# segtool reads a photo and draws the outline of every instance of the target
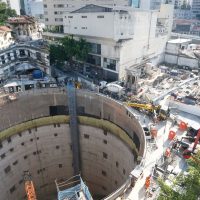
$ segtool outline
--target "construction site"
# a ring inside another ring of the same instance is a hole
[[[164,178],[165,182],[170,185],[176,177],[187,169],[186,160],[192,157],[198,151],[200,134],[199,111],[199,80],[198,75],[194,72],[170,68],[164,65],[157,67],[147,64],[145,69],[137,84],[137,94],[132,94],[117,82],[105,84],[101,83],[96,92],[81,88],[82,83],[77,84],[69,80],[66,87],[57,87],[33,88],[28,90],[15,92],[17,86],[7,84],[2,91],[0,100],[1,118],[0,128],[1,132],[1,147],[0,151],[1,157],[1,184],[0,189],[2,200],[13,199],[26,199],[31,200],[42,199],[49,200],[56,199],[60,200],[75,199],[103,199],[108,200],[113,199],[157,199],[160,189],[157,178]]]

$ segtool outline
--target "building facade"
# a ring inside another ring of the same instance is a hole
[[[6,49],[2,50],[0,50],[0,77],[1,79],[5,79],[12,75],[15,71],[15,69],[16,65],[21,63],[24,62],[28,62],[33,65],[45,72],[45,73],[49,74],[51,73],[49,61],[49,54],[48,49],[47,49],[40,45],[37,46],[30,43],[31,44],[26,43],[28,44],[19,44],[13,45]]]
[[[26,15],[32,16],[38,19],[43,19],[44,15],[44,13],[43,0],[24,0],[24,4],[25,10]]]
[[[193,0],[192,3],[192,8],[193,16],[196,18],[200,19],[200,0]]]
[[[78,38],[83,38],[91,44],[92,48],[92,52],[90,52],[87,62],[88,65],[102,70],[104,79],[109,80],[133,80],[127,77],[134,75],[134,68],[148,60],[153,59],[161,59],[162,55],[163,55],[166,43],[169,38],[172,26],[173,6],[165,4],[161,6],[160,11],[145,11],[128,8],[107,7],[92,5],[88,5],[72,12],[65,13],[63,22],[64,26],[64,33],[68,35],[73,35]]]
[[[5,26],[0,26],[0,50],[6,49],[7,48],[14,42],[12,37],[11,35],[11,31],[13,31],[9,28]]]
[[[38,25],[36,20],[32,17],[28,16],[17,16],[19,17],[14,17],[8,18],[7,22],[12,29],[14,33],[16,39],[21,40],[31,40],[40,39],[42,36],[41,31]]]
[[[53,0],[43,0],[44,8],[44,16],[45,24],[47,29],[55,32],[59,32],[63,33],[64,28],[63,27],[63,13],[66,12],[70,12],[74,10],[78,9],[86,5],[91,4],[99,5],[112,6],[126,6],[133,7],[131,6],[138,7],[139,7],[140,3],[140,1],[138,0],[75,0],[77,1],[71,0],[62,0],[64,1],[57,0],[51,1]],[[145,0],[141,0],[143,1]]]

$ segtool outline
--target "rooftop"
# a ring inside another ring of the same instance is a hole
[[[25,23],[31,24],[35,22],[35,21],[34,17],[28,16],[20,16],[16,17],[12,17],[8,18],[7,22],[11,24],[27,24]]]
[[[0,26],[0,32],[11,32],[12,31],[9,27],[5,26]]]

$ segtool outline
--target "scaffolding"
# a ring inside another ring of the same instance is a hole
[[[58,196],[58,200],[93,200],[93,199],[90,193],[88,188],[84,182],[83,181],[80,175],[76,175],[78,176],[74,176],[69,179],[60,181],[56,180],[55,180]]]

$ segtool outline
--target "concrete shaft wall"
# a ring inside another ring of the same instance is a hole
[[[60,178],[71,177],[73,174],[72,160],[71,141],[69,129],[68,125],[60,124],[39,127],[30,131],[25,131],[20,134],[16,134],[10,138],[5,139],[1,141],[0,150],[1,159],[0,162],[0,173],[1,181],[0,185],[1,199],[13,199],[14,196],[20,199],[25,195],[22,179],[23,170],[30,170],[34,180],[38,194],[41,199],[52,199],[52,195],[56,194],[54,182],[55,178]],[[134,155],[128,146],[113,134],[109,133],[100,129],[89,126],[80,125],[80,139],[81,151],[82,175],[94,195],[102,197],[112,192],[125,182],[136,163]],[[97,94],[79,90],[77,93],[77,107],[82,109],[82,115],[90,116],[101,119],[107,120],[115,124],[125,131],[131,140],[135,143],[139,153],[139,156],[143,156],[145,147],[145,138],[144,133],[139,123],[130,110],[125,107],[121,104],[113,100]],[[49,106],[63,105],[68,106],[66,92],[62,89],[48,89],[32,91],[18,95],[17,100],[9,103],[5,103],[0,106],[1,112],[0,130],[4,130],[11,126],[37,118],[50,115]]]
[[[0,164],[0,176],[1,180],[0,185],[1,200],[26,199],[23,178],[23,171],[28,170],[30,171],[35,185],[37,194],[39,199],[51,200],[55,198],[56,194],[56,190],[55,179],[69,178],[73,176],[71,141],[69,125],[65,124],[57,124],[47,126],[39,127],[22,132],[11,137],[10,141],[6,140],[2,141],[2,147],[0,150],[1,159]],[[81,173],[83,178],[86,182],[94,196],[105,196],[117,189],[122,184],[123,184],[134,167],[134,157],[130,148],[118,138],[109,132],[106,133],[102,130],[98,128],[80,125],[80,136],[81,158],[82,168]]]
[[[23,93],[18,96],[16,101],[10,103],[6,103],[0,106],[1,112],[0,121],[0,130],[3,130],[13,125],[36,118],[39,118],[43,116],[49,116],[49,106],[63,105],[67,106],[68,102],[65,90],[61,89],[43,89],[39,90],[35,90],[28,92]],[[144,153],[145,139],[144,133],[138,121],[132,113],[122,104],[104,96],[93,93],[83,90],[77,90],[77,107],[82,107],[84,111],[83,115],[88,115],[99,118],[102,118],[112,122],[127,132],[128,135],[133,139],[137,146],[139,151],[139,155],[143,156]]]

